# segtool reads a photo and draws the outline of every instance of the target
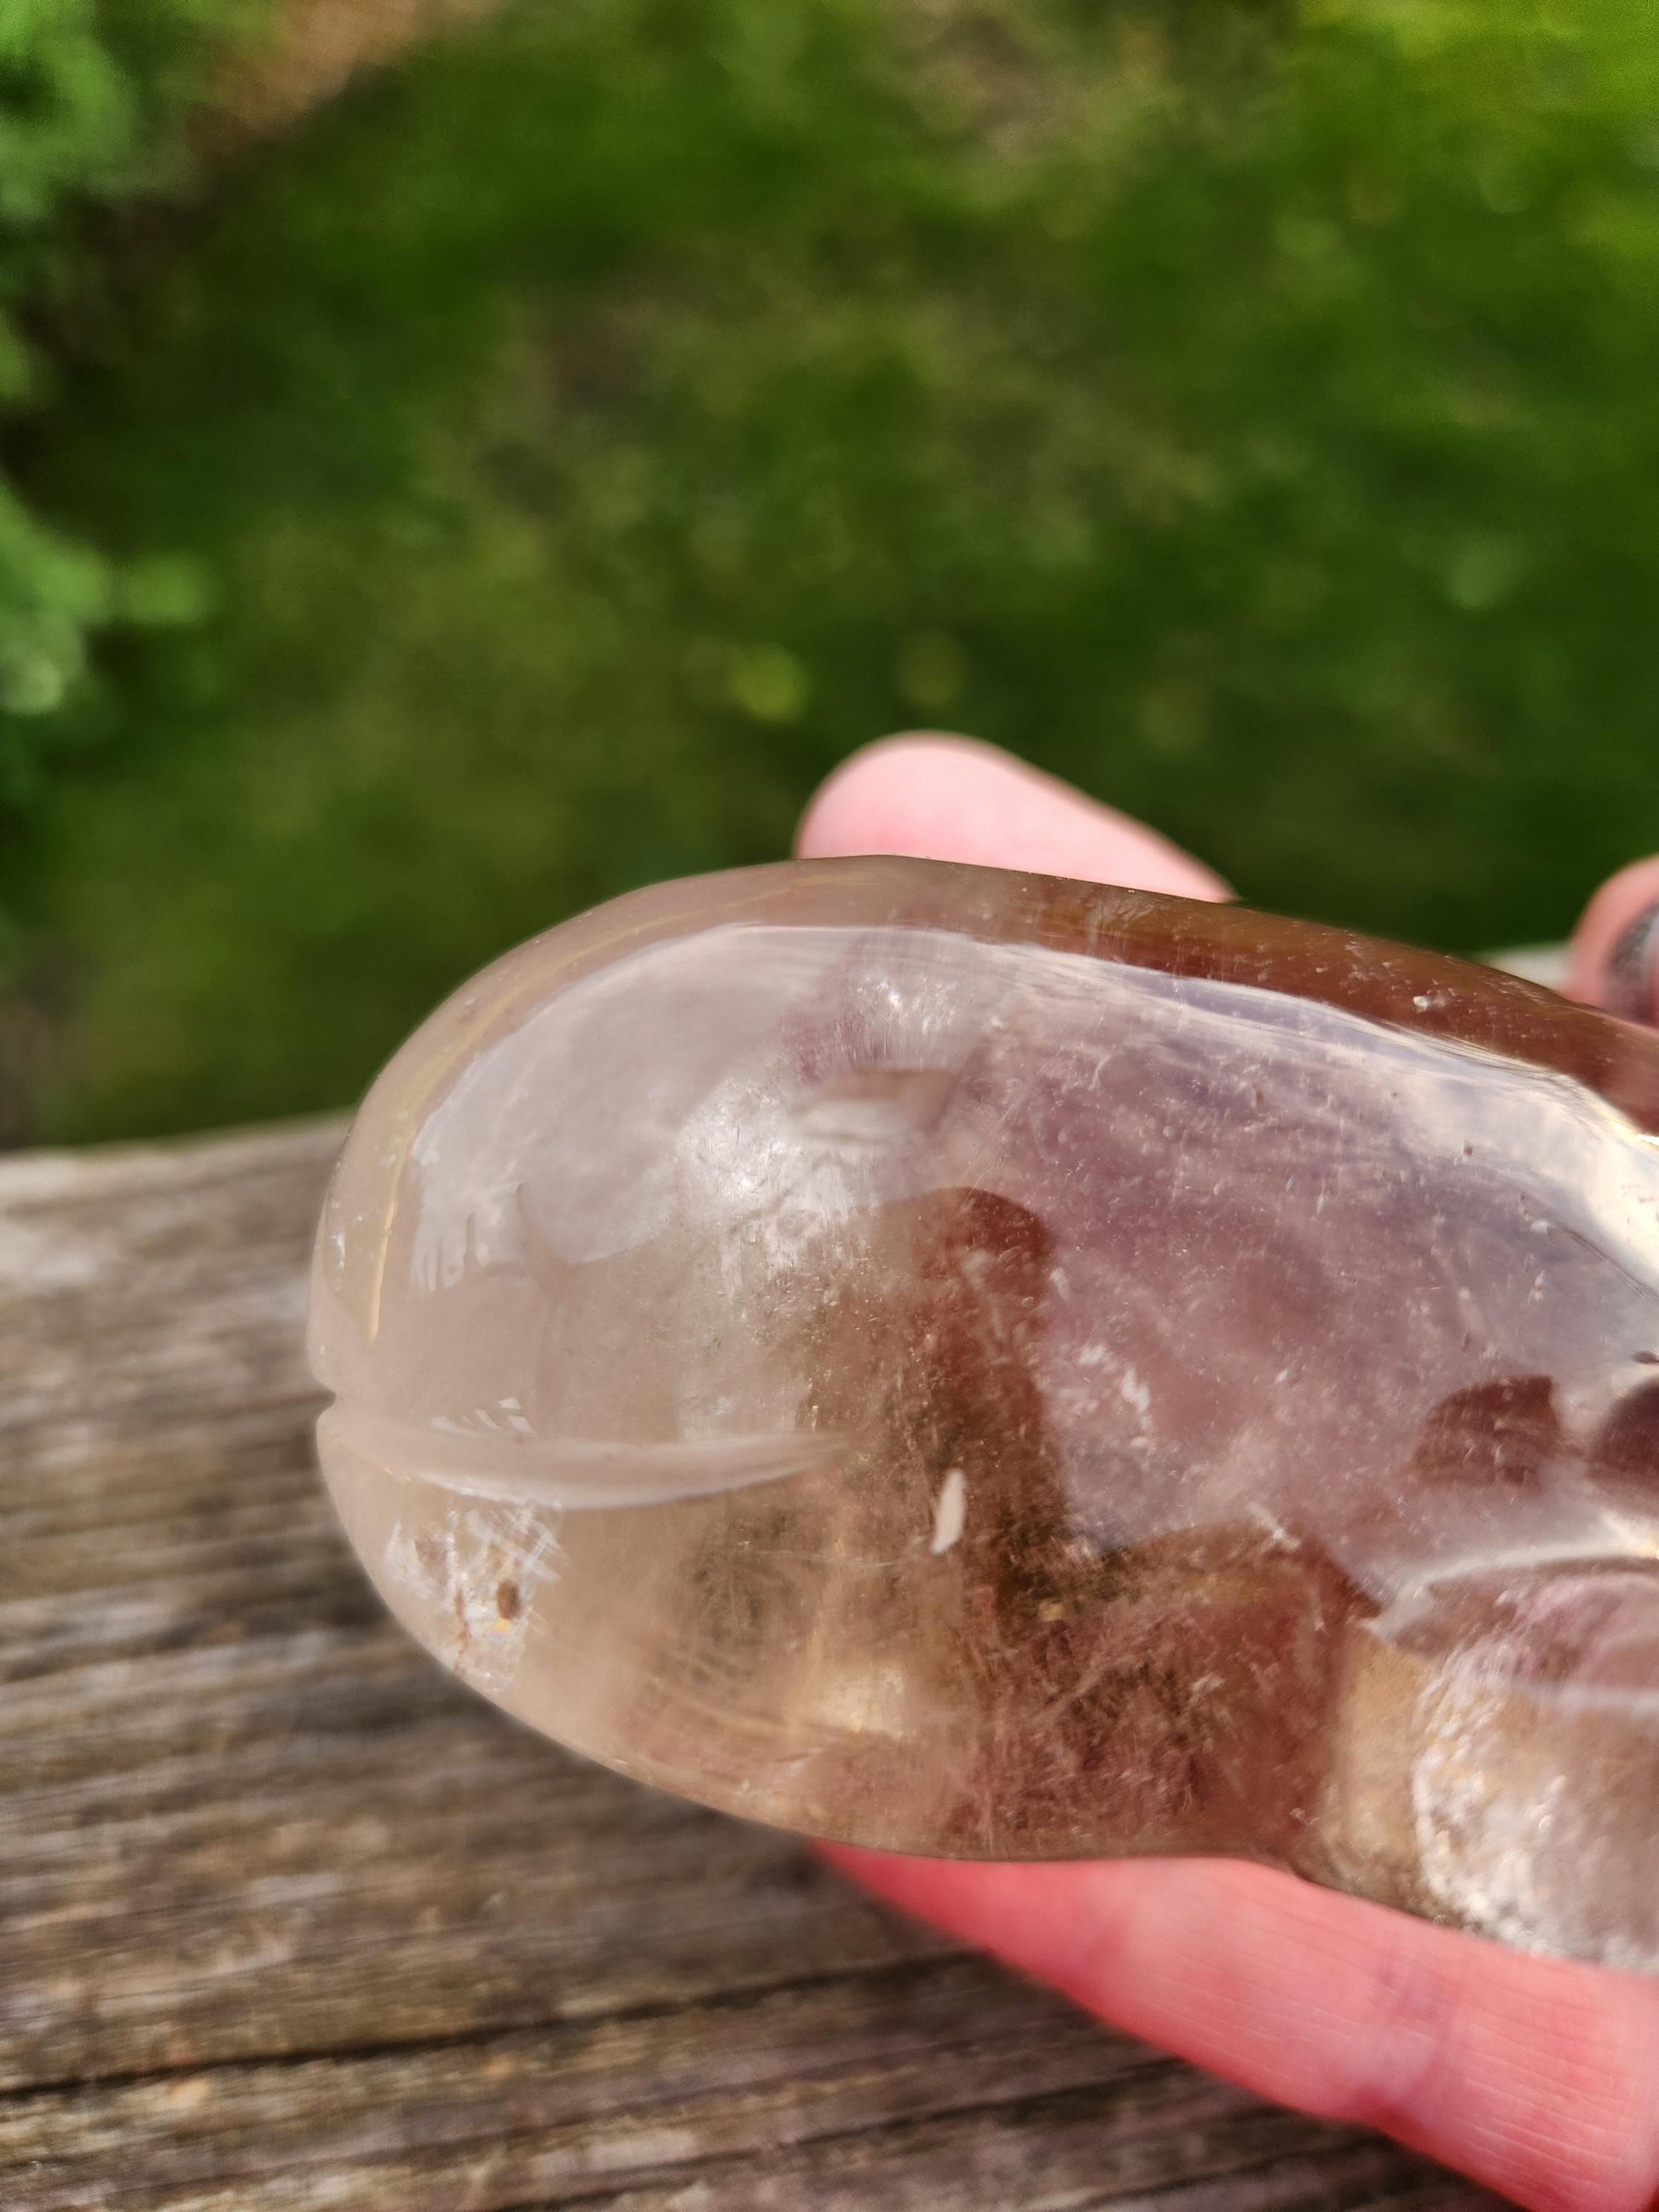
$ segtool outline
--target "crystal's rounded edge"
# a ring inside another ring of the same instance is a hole
[[[1659,1035],[1571,1004],[1545,987],[1472,963],[1246,908],[1012,871],[878,854],[769,864],[644,887],[577,915],[507,951],[449,994],[393,1054],[354,1114],[321,1210],[307,1334],[310,1370],[321,1387],[333,1389],[331,1345],[344,1328],[374,1340],[383,1287],[382,1263],[351,1270],[338,1263],[348,1249],[384,1255],[413,1136],[459,1068],[532,1010],[597,969],[653,944],[718,922],[810,921],[871,927],[906,926],[919,911],[945,908],[934,923],[989,942],[1030,942],[1169,974],[1203,976],[1293,995],[1553,1070],[1583,1085],[1650,1133],[1659,1133]],[[363,1131],[386,1131],[371,1159]],[[930,900],[927,887],[949,884],[950,900]]]
[[[1659,1133],[1659,1035],[1573,1005],[1544,987],[1487,968],[1324,926],[1283,920],[1247,908],[1016,872],[880,854],[769,864],[645,887],[574,916],[501,956],[443,1000],[385,1066],[352,1120],[323,1211],[318,1241],[319,1273],[327,1269],[326,1243],[343,1232],[340,1200],[348,1179],[368,1168],[359,1133],[370,1123],[392,1133],[366,1177],[374,1195],[356,1199],[350,1224],[357,1239],[384,1240],[414,1131],[460,1066],[542,1003],[595,969],[651,945],[718,922],[811,921],[872,927],[907,926],[920,911],[936,909],[933,923],[991,942],[1030,941],[1114,962],[1281,992],[1553,1070],[1584,1085],[1650,1133]],[[312,1333],[313,1371],[326,1388],[326,1333]],[[375,1295],[357,1315],[373,1334]],[[930,899],[929,888],[949,884],[949,899]]]

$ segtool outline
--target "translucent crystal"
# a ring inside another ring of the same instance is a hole
[[[459,1674],[550,1735],[669,1790],[785,1826],[916,1852],[1003,1857],[1231,1851],[1517,1943],[1659,1968],[1659,1039],[1484,969],[1243,911],[979,869],[886,859],[794,865],[661,887],[615,902],[511,953],[440,1008],[378,1079],[348,1139],[319,1236],[312,1321],[324,1466],[349,1532],[393,1611]]]

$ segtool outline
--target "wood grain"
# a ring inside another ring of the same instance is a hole
[[[314,1475],[301,1334],[308,1237],[340,1128],[330,1122],[181,1145],[0,1160],[0,2207],[23,2212],[516,2212],[578,2203],[617,2212],[845,2212],[1156,2205],[1163,2212],[1329,2212],[1347,2205],[1473,2212],[1478,2193],[1373,2138],[1293,2118],[1115,2034],[862,1901],[787,1839],[703,1814],[562,1755],[453,1686],[387,1622],[344,1548]]]

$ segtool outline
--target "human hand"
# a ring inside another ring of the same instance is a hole
[[[1051,1984],[1103,2018],[1270,2098],[1326,2118],[1376,2126],[1539,2212],[1659,2212],[1659,1981],[1527,1956],[1241,1863],[1188,1860],[1003,1865],[919,1860],[836,1846],[824,1856],[870,1891]],[[1066,875],[1206,899],[1227,896],[1220,878],[1154,834],[984,745],[921,736],[886,741],[856,756],[832,776],[806,812],[798,845],[804,856],[893,852]],[[1659,969],[1659,860],[1625,871],[1596,895],[1575,939],[1569,987],[1577,997],[1656,1018]]]

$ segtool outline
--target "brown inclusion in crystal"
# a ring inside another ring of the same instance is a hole
[[[397,1613],[466,1680],[561,1741],[667,1788],[763,1820],[895,1849],[984,1857],[1234,1851],[1512,1942],[1659,1966],[1659,1419],[1649,1368],[1659,1334],[1659,1039],[1468,964],[1232,909],[942,864],[884,860],[793,865],[636,893],[514,952],[441,1008],[380,1078],[349,1139],[319,1233],[312,1312],[325,1469],[353,1540]]]

